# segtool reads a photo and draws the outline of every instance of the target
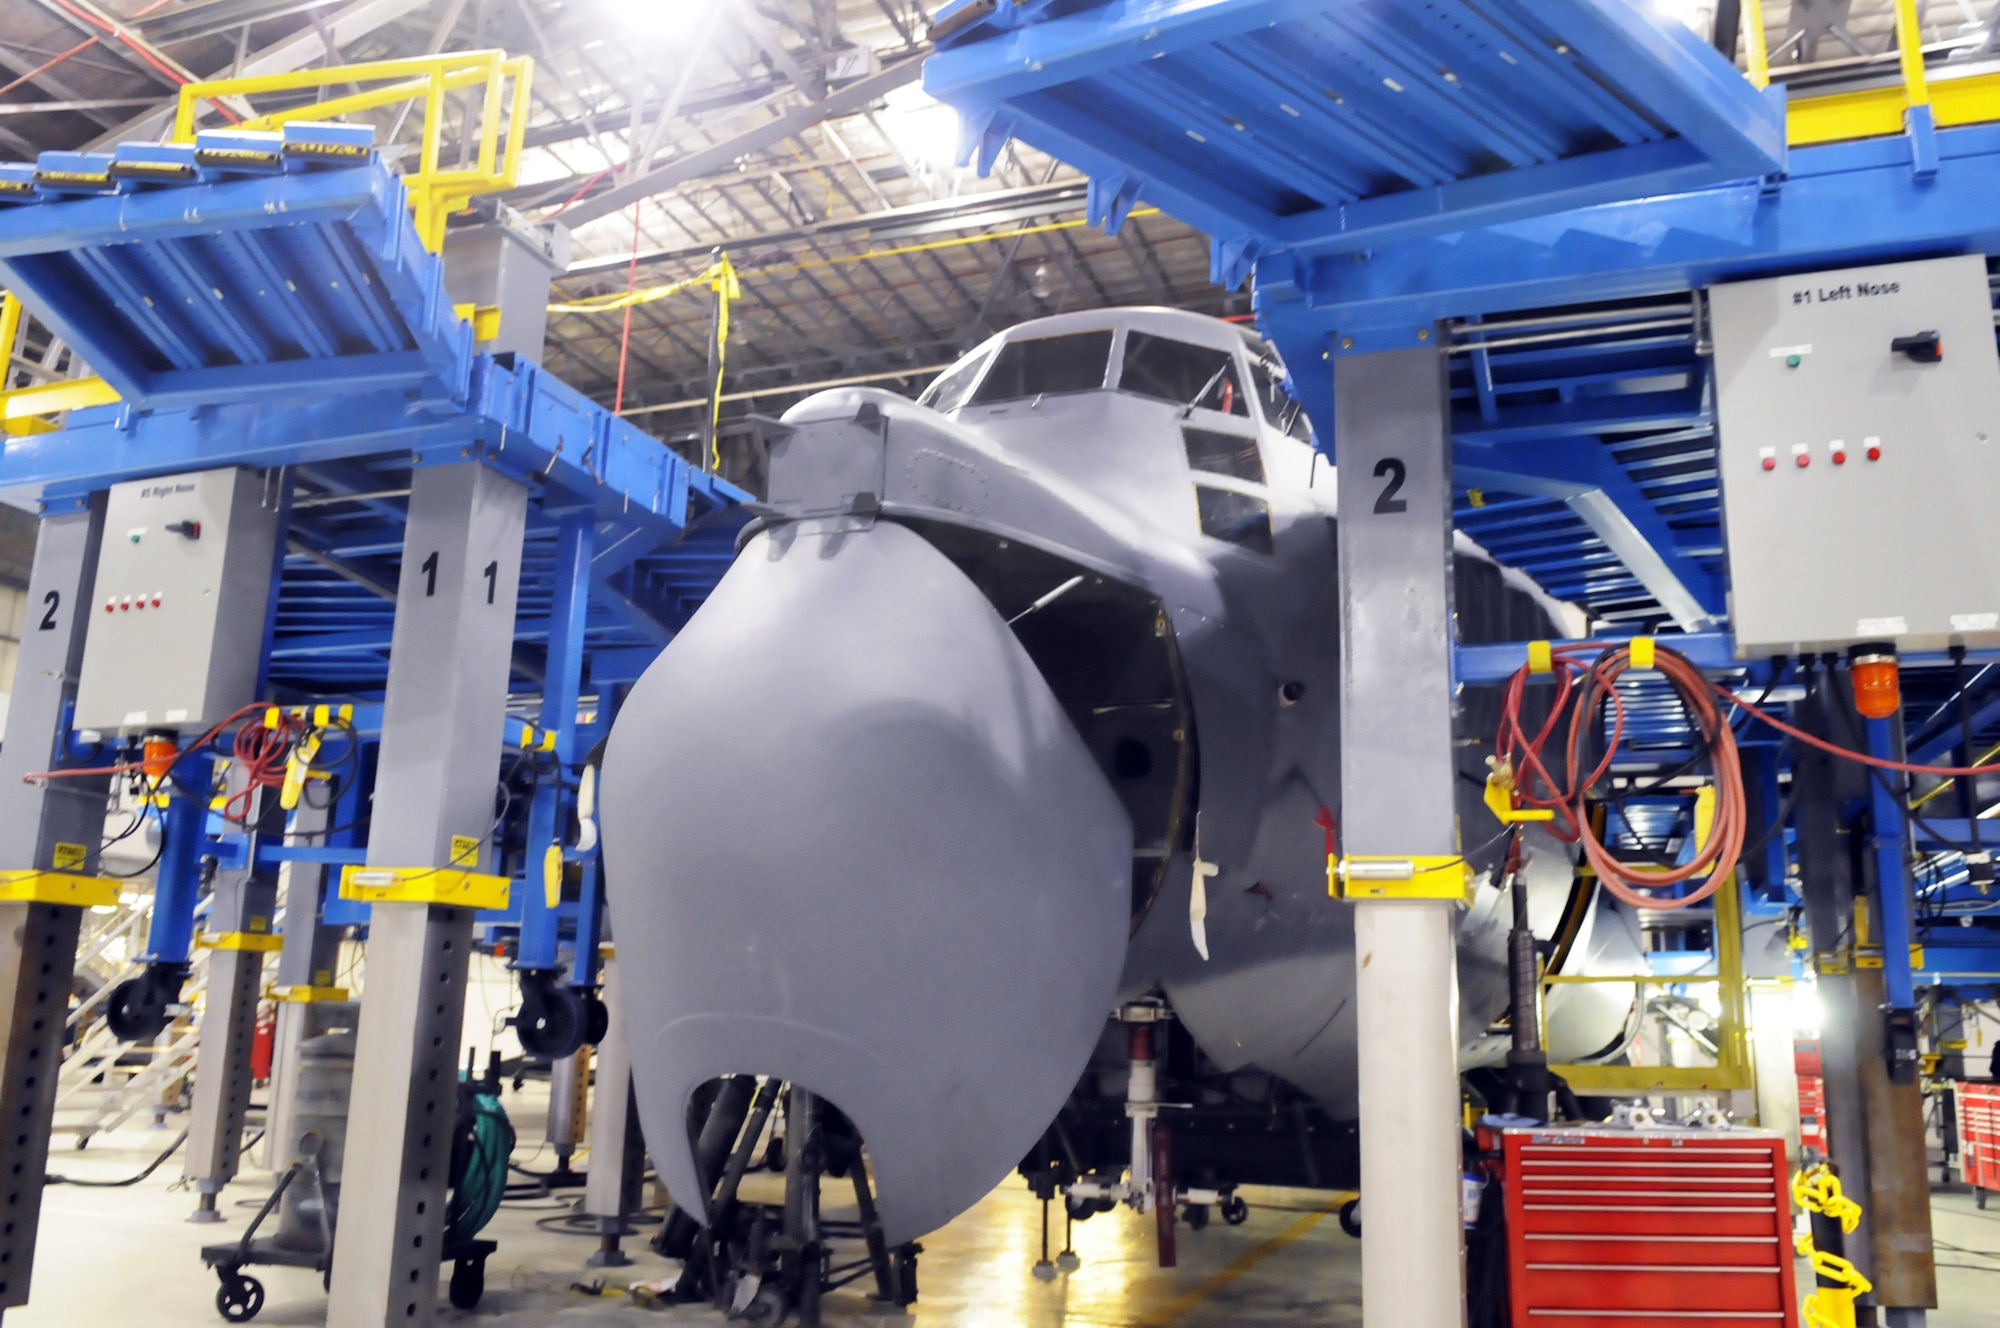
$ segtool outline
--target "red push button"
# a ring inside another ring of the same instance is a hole
[[[1762,470],[1771,471],[1775,470],[1777,464],[1775,458],[1766,456],[1761,460]]]
[[[1796,456],[1795,461],[1796,466],[1801,469],[1807,468],[1810,463],[1810,459],[1809,454],[1801,453]]]
[[[1866,455],[1868,460],[1873,461],[1879,461],[1881,457],[1881,448],[1878,446],[1870,446],[1867,450]]]
[[[1847,459],[1847,455],[1845,451],[1836,451],[1832,453],[1832,460],[1835,465],[1843,465]]]

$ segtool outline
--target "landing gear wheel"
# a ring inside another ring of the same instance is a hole
[[[448,1286],[448,1298],[451,1305],[462,1310],[469,1310],[477,1306],[483,1295],[485,1274],[484,1257],[459,1259],[454,1263]]]
[[[1226,1223],[1232,1226],[1239,1226],[1247,1222],[1249,1215],[1249,1207],[1246,1201],[1238,1197],[1232,1195],[1223,1198],[1219,1206],[1221,1215]]]
[[[1338,1212],[1338,1222],[1343,1232],[1352,1238],[1360,1239],[1362,1235],[1362,1226],[1360,1204],[1360,1199],[1356,1198],[1345,1203]]]
[[[221,1272],[222,1281],[215,1298],[218,1311],[225,1320],[234,1323],[248,1322],[260,1312],[265,1302],[265,1290],[257,1279],[228,1270]]]
[[[609,1010],[601,998],[594,992],[581,995],[583,1009],[584,1041],[593,1046],[600,1044],[609,1031]]]
[[[521,981],[521,1005],[515,1021],[517,1036],[524,1050],[532,1056],[553,1061],[572,1056],[584,1042],[585,1009],[581,998],[573,989],[557,985],[545,974],[523,974]]]
[[[1182,1219],[1191,1231],[1200,1231],[1205,1229],[1209,1223],[1210,1216],[1208,1205],[1189,1205],[1183,1208]]]

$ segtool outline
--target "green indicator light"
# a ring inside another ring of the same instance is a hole
[[[1802,361],[1799,355],[1794,354],[1787,357],[1786,364],[1788,368],[1795,368],[1799,367]]]

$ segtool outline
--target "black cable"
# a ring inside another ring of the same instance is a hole
[[[151,858],[145,864],[131,872],[119,872],[101,871],[102,875],[115,879],[134,879],[152,870],[161,860],[167,837],[162,826],[160,842]]]
[[[83,1179],[51,1174],[44,1177],[45,1185],[67,1184],[92,1188],[125,1188],[135,1186],[147,1179],[181,1147],[188,1137],[188,1131],[184,1128],[171,1144],[137,1175],[119,1180],[111,1181]]]

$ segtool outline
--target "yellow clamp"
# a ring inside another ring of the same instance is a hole
[[[286,811],[296,810],[300,802],[302,791],[321,746],[321,730],[313,729],[293,747],[286,760],[286,769],[280,792],[280,807]]]
[[[349,865],[342,870],[340,896],[351,901],[374,903],[412,903],[459,906],[477,909],[506,909],[510,898],[510,878],[458,868],[376,867]]]
[[[195,948],[222,951],[248,951],[269,953],[281,950],[283,942],[281,936],[268,933],[246,932],[219,933],[215,932],[201,932],[195,938]]]
[[[1484,798],[1485,804],[1499,822],[1504,825],[1528,822],[1545,822],[1554,819],[1554,810],[1521,809],[1516,806],[1517,787],[1511,763],[1489,756],[1488,761],[1490,772],[1486,782]]]
[[[1629,647],[1630,655],[1630,667],[1635,670],[1653,670],[1656,666],[1656,640],[1649,636],[1633,637]]]
[[[560,905],[564,871],[563,848],[560,842],[552,841],[545,852],[543,867],[544,894],[546,906],[552,910]]]
[[[1552,643],[1547,640],[1534,640],[1527,644],[1527,669],[1532,674],[1544,674],[1553,672]]]
[[[523,751],[539,751],[550,752],[555,751],[558,735],[554,729],[539,729],[535,726],[524,722],[520,739],[520,745]]]
[[[267,989],[267,996],[272,1000],[290,1003],[317,1003],[342,1002],[349,999],[349,989],[333,986],[295,985],[274,986]]]
[[[460,320],[471,324],[474,331],[475,342],[490,342],[498,337],[501,320],[501,310],[495,306],[478,306],[472,303],[454,304],[454,312]]]
[[[0,902],[48,903],[84,907],[115,906],[119,900],[119,884],[116,880],[61,871],[27,869],[0,871]]]
[[[1337,859],[1329,856],[1329,893],[1338,898],[1375,900],[1464,900],[1474,873],[1462,855],[1404,856],[1372,855],[1351,855]]]

